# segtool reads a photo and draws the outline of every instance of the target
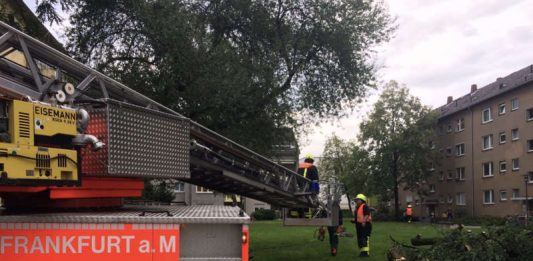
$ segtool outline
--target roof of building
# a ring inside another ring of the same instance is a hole
[[[439,114],[439,118],[444,118],[448,116],[471,107],[482,102],[502,94],[518,88],[533,81],[533,64],[526,67],[502,78],[498,78],[496,81],[454,100],[451,102],[436,109]]]

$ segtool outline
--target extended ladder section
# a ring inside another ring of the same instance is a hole
[[[87,132],[102,140],[107,145],[98,152],[88,152],[86,148],[81,150],[81,183],[86,178],[123,178],[142,179],[146,178],[177,179],[225,193],[234,193],[284,207],[318,207],[317,196],[308,192],[311,181],[284,167],[222,136],[145,96],[117,81],[85,65],[4,23],[0,23],[0,94],[6,99],[27,99],[33,101],[63,105],[78,106],[89,112],[90,117]]]

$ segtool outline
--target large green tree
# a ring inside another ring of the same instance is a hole
[[[362,149],[354,142],[350,141],[346,141],[335,135],[332,135],[326,142],[320,161],[319,168],[321,179],[326,179],[330,177],[333,177],[340,181],[344,186],[344,191],[349,201],[351,197],[359,193],[367,193],[368,189],[368,165],[368,156],[366,151]]]
[[[326,178],[331,177],[337,178],[346,185],[346,192],[351,195],[363,192],[367,190],[367,167],[365,166],[367,162],[367,156],[366,151],[362,150],[355,142],[343,140],[335,134],[327,139],[319,164],[321,176]]]
[[[68,50],[79,60],[89,64],[177,111],[235,140],[260,151],[267,151],[277,139],[281,127],[295,127],[312,124],[323,118],[338,116],[361,100],[374,81],[373,48],[388,39],[396,26],[381,1],[359,0],[158,0],[102,0],[98,1],[38,0],[40,18],[50,21],[58,21],[55,6],[69,10],[72,27],[67,30]]]
[[[374,191],[382,196],[386,200],[394,198],[395,217],[399,219],[399,188],[422,193],[425,189],[424,182],[431,174],[431,165],[434,158],[430,142],[434,134],[434,127],[436,123],[436,114],[428,107],[422,105],[419,99],[411,95],[405,86],[400,86],[396,81],[390,81],[385,87],[368,118],[360,126],[361,133],[359,139],[370,155],[369,172]]]

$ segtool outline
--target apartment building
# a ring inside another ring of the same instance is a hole
[[[431,215],[442,216],[450,212],[454,214],[505,216],[510,215],[524,215],[528,203],[528,209],[532,210],[533,182],[533,64],[479,89],[473,84],[469,93],[457,99],[448,96],[446,104],[436,109],[439,114],[436,136],[432,143],[437,155],[432,170],[434,175],[426,182],[429,194],[422,196],[406,191],[401,192],[400,202],[404,208],[410,202],[413,206],[414,214],[422,217]],[[526,186],[529,192],[526,199]]]

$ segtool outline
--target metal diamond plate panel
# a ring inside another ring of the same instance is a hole
[[[121,209],[109,211],[82,212],[37,213],[18,215],[19,214],[7,215],[0,215],[0,226],[2,222],[23,223],[111,223],[124,224],[122,223],[145,224],[246,224],[250,223],[250,217],[238,207],[222,206],[128,206]]]
[[[189,120],[165,113],[115,101],[107,100],[107,106],[88,109],[91,117],[87,133],[95,135],[107,144],[105,148],[95,153],[88,148],[82,149],[82,171],[85,175],[96,176],[105,175],[119,177],[182,178],[190,177],[189,157],[190,151]]]

